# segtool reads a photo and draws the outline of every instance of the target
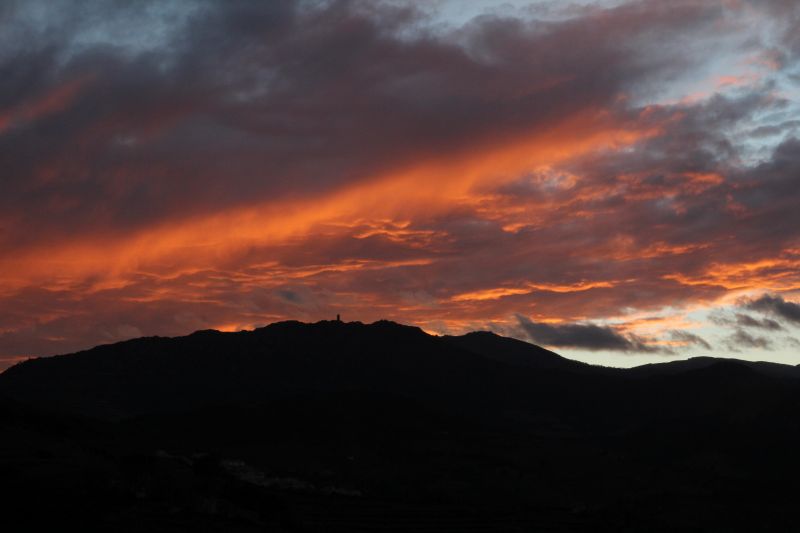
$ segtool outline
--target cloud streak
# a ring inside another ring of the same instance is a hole
[[[561,347],[578,348],[595,351],[602,350],[629,352],[657,352],[661,349],[649,345],[635,335],[625,335],[610,327],[587,323],[549,324],[535,322],[521,315],[517,315],[519,325],[531,341],[535,343],[553,347]]]
[[[800,304],[786,300],[779,295],[764,294],[758,298],[746,302],[745,307],[748,309],[770,314],[784,321],[795,324],[800,324]]]

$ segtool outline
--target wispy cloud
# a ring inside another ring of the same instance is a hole
[[[578,323],[552,324],[535,322],[521,315],[517,315],[519,325],[530,340],[535,343],[553,347],[563,347],[578,348],[590,350],[604,350],[628,352],[656,352],[665,351],[664,348],[649,345],[642,339],[634,335],[621,333],[612,327],[586,323]]]

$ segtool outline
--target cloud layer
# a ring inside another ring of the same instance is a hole
[[[58,13],[39,2],[10,2],[0,7],[0,356],[6,363],[27,355],[59,353],[142,334],[179,334],[206,327],[237,329],[285,318],[397,319],[445,333],[486,327],[556,347],[605,352],[680,355],[692,350],[784,349],[798,322],[800,287],[800,43],[795,32],[800,6],[792,1],[637,0],[566,7],[538,2],[516,10],[491,2],[466,21],[412,2],[300,1],[268,2],[80,2]]]

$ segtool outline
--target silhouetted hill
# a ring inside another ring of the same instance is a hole
[[[670,413],[683,403],[666,401],[652,392],[665,377],[677,377],[701,369],[705,385],[693,400],[714,402],[731,378],[732,368],[752,369],[742,381],[756,383],[773,377],[790,378],[797,369],[791,366],[704,358],[646,366],[626,370],[595,367],[567,359],[532,344],[486,332],[440,337],[429,335],[417,328],[384,321],[369,324],[326,321],[310,324],[288,321],[249,331],[230,333],[207,330],[176,338],[147,337],[99,347],[75,354],[27,360],[0,374],[0,392],[23,403],[74,414],[112,419],[160,413],[175,413],[216,406],[258,407],[279,397],[321,393],[372,392],[406,398],[443,412],[496,419],[519,418],[562,424],[624,422],[625,415],[651,408]],[[762,394],[771,395],[786,385],[769,382]],[[638,379],[657,380],[652,383],[633,383]]]
[[[232,333],[201,331],[179,338],[144,338],[99,347],[75,354],[26,361],[9,369],[0,376],[0,389],[9,396],[31,404],[56,407],[67,412],[113,418],[168,411],[181,411],[211,405],[256,405],[276,395],[340,391],[371,390],[448,403],[454,395],[462,398],[490,391],[494,383],[506,377],[507,369],[493,361],[426,334],[417,328],[385,322],[371,324],[330,322],[315,323],[281,322],[257,330]]]
[[[629,375],[637,377],[649,377],[657,375],[669,375],[678,374],[690,370],[705,368],[723,361],[733,362],[750,368],[757,372],[771,377],[800,379],[800,366],[793,366],[769,362],[755,362],[740,360],[709,357],[694,357],[686,360],[642,365],[628,370]]]
[[[0,482],[10,509],[53,527],[65,522],[116,531],[491,531],[789,531],[795,526],[794,496],[800,487],[800,380],[794,377],[798,367],[706,358],[620,370],[584,365],[530,344],[484,332],[455,337],[430,336],[419,329],[384,321],[372,324],[330,322],[281,322],[249,332],[200,331],[180,338],[141,338],[68,355],[24,361],[0,375]]]
[[[544,428],[626,427],[647,416],[674,418],[736,405],[780,401],[788,390],[796,389],[795,367],[709,358],[698,358],[625,370],[596,367],[570,360],[528,343],[481,331],[457,337],[431,337],[418,328],[383,321],[369,324],[326,321],[310,324],[289,321],[250,331],[227,333],[208,330],[177,338],[148,337],[99,347],[75,354],[24,361],[0,375],[0,392],[24,404],[76,415],[117,419],[154,414],[171,414],[218,407],[258,408],[285,397],[354,393],[392,395],[441,413],[497,423],[526,421]]]

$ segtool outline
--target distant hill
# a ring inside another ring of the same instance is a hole
[[[800,365],[794,366],[770,362],[755,362],[733,359],[706,357],[695,357],[685,360],[642,365],[628,370],[628,375],[639,377],[649,377],[659,375],[673,375],[692,370],[706,368],[724,362],[731,362],[746,366],[759,373],[770,377],[795,379],[800,378]]]

